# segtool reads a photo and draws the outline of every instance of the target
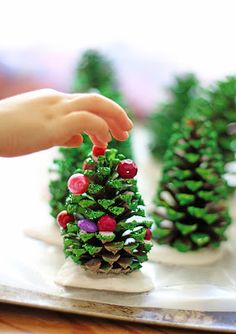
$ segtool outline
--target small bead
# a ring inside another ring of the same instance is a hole
[[[146,232],[144,239],[147,240],[151,240],[152,238],[152,233],[150,229],[148,228],[147,227]]]
[[[87,191],[89,184],[90,183],[88,178],[84,175],[79,173],[75,174],[74,174],[69,178],[68,183],[68,188],[72,194],[79,195],[84,193]]]
[[[99,231],[109,232],[113,232],[115,230],[116,226],[116,220],[110,216],[108,215],[106,215],[102,217],[98,220],[98,227]]]
[[[68,214],[66,210],[62,211],[57,215],[57,221],[60,226],[64,229],[66,228],[68,223],[74,221],[74,216],[69,214]]]
[[[82,219],[78,221],[78,226],[84,231],[89,232],[87,233],[92,233],[97,232],[98,229],[96,223],[93,222],[87,219]]]
[[[105,155],[106,149],[107,148],[96,147],[98,146],[93,146],[92,152],[95,157],[96,155],[96,157]]]
[[[135,177],[137,173],[138,169],[136,164],[131,160],[129,159],[128,159],[121,161],[118,165],[117,170],[120,177],[126,179],[130,179]]]

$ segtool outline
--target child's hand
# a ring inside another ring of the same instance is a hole
[[[81,145],[83,132],[89,135],[95,146],[106,147],[111,138],[111,134],[117,139],[122,141],[128,138],[128,132],[132,127],[132,123],[122,108],[114,102],[107,98],[96,94],[67,94],[48,89],[43,89],[14,96],[0,101],[0,156],[11,157],[30,153],[46,149],[55,146],[62,146],[75,147]]]

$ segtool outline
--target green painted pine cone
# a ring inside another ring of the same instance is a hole
[[[84,269],[101,273],[128,273],[141,268],[142,262],[147,261],[147,254],[150,250],[152,246],[150,239],[150,228],[152,223],[146,219],[141,196],[138,192],[136,179],[132,178],[122,178],[119,174],[117,168],[120,163],[124,160],[124,156],[117,153],[117,149],[106,150],[105,156],[94,157],[92,154],[85,160],[85,170],[78,169],[76,172],[80,179],[88,178],[89,182],[85,193],[77,194],[71,192],[66,201],[66,210],[67,215],[70,219],[61,230],[64,243],[64,250],[66,257],[70,257],[77,264],[81,265]]]
[[[225,231],[230,223],[230,219],[225,202],[228,194],[226,184],[222,177],[224,170],[224,165],[221,156],[218,151],[216,134],[213,130],[210,122],[203,118],[196,116],[184,118],[181,125],[176,127],[175,131],[170,140],[169,148],[166,154],[163,170],[163,174],[156,200],[156,207],[152,214],[156,225],[153,236],[159,244],[167,244],[175,248],[181,252],[185,252],[199,249],[203,247],[210,247],[214,248],[219,247],[221,241],[226,240]]]

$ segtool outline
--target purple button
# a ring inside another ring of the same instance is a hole
[[[97,232],[98,229],[96,224],[93,222],[87,219],[82,219],[78,221],[78,226],[83,230],[90,233]]]

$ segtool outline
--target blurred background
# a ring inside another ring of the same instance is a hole
[[[102,52],[111,60],[115,68],[120,86],[128,105],[137,116],[142,117],[152,112],[155,104],[165,97],[165,87],[172,83],[174,75],[189,72],[195,73],[204,85],[221,79],[226,75],[236,73],[236,57],[235,37],[236,25],[235,14],[236,4],[234,0],[200,0],[196,1],[180,0],[176,1],[172,0],[127,0],[111,1],[107,0],[93,1],[67,0],[51,1],[23,0],[19,1],[8,0],[0,2],[1,6],[0,15],[0,99],[18,93],[43,87],[50,87],[64,91],[71,91],[74,73],[82,52],[89,48],[94,48]]]

